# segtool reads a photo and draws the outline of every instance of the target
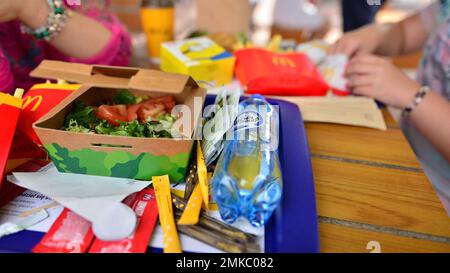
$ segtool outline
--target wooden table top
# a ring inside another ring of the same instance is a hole
[[[385,109],[384,114],[388,127],[386,131],[331,124],[307,123],[306,128],[312,160],[318,211],[321,248],[321,252],[356,252],[369,253],[368,244],[378,245],[380,252],[450,252],[450,220],[402,132],[389,113]]]

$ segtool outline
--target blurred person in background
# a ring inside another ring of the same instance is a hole
[[[333,47],[332,52],[345,54],[351,57],[346,73],[348,80],[348,85],[354,94],[372,97],[386,104],[403,110],[401,124],[403,130],[419,159],[425,172],[439,194],[448,212],[450,213],[450,66],[450,0],[437,0],[425,9],[397,23],[385,24],[373,24],[348,33],[338,40]],[[417,52],[423,50],[422,61],[418,70],[417,80],[411,79],[387,59],[379,56],[394,56]]]
[[[371,23],[373,23],[376,15],[379,10],[386,1],[387,0],[342,0],[343,31],[346,32],[354,30]]]
[[[276,0],[274,8],[274,18],[272,30],[272,34],[279,34],[286,39],[293,39],[298,43],[310,40],[323,38],[328,31],[330,26],[328,19],[322,14],[321,14],[318,6],[319,0]]]
[[[320,13],[320,5],[327,2],[323,0],[277,0],[274,9],[274,23],[273,32],[281,34],[285,38],[294,38],[297,42],[301,42],[316,38],[323,38],[329,29],[330,24],[327,18]],[[344,32],[354,30],[371,23],[373,23],[376,15],[386,0],[342,0],[342,6],[343,28]]]
[[[105,9],[108,1],[52,0],[0,0],[0,92],[12,93],[14,89],[19,87],[27,90],[36,82],[27,75],[44,59],[49,59],[93,64],[114,65],[127,65],[131,55],[131,43],[130,38],[126,30],[112,14]]]

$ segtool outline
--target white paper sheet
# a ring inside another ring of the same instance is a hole
[[[129,179],[84,175],[58,172],[54,166],[44,172],[39,172],[13,173],[13,176],[8,176],[9,181],[19,186],[38,192],[49,197],[83,217],[91,221],[102,211],[103,204],[111,202],[121,202],[124,198],[133,193],[141,190],[149,185],[152,181],[140,181]]]
[[[45,172],[25,173],[13,173],[13,175],[8,177],[9,181],[19,186],[36,191],[47,196],[86,219],[95,224],[100,224],[97,222],[105,218],[103,213],[110,212],[109,208],[116,205],[132,193],[140,191],[149,185],[151,181],[140,181],[129,179],[84,175],[65,173],[58,172],[54,166],[49,166]],[[120,219],[117,219],[117,229],[121,224]],[[101,239],[102,235],[96,234]],[[124,237],[129,236],[127,233]]]

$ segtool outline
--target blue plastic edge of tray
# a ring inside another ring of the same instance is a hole
[[[280,206],[274,213],[266,227],[265,247],[266,253],[318,253],[320,249],[318,227],[318,220],[314,182],[309,148],[303,120],[297,105],[292,103],[280,100],[269,99],[270,104],[279,105],[280,117],[280,143],[279,156],[281,164],[284,185],[283,196]]]
[[[281,148],[279,152],[284,184],[283,198],[279,207],[274,213],[266,226],[265,237],[265,253],[318,253],[320,249],[319,245],[318,222],[313,176],[307,138],[301,113],[296,105],[282,100],[269,99],[269,103],[280,106],[280,138]],[[43,237],[45,233],[30,231],[23,231],[16,234],[10,235],[0,239],[0,252],[29,252]],[[207,96],[206,105],[212,104],[215,96]],[[150,252],[161,252],[161,249],[149,248]]]

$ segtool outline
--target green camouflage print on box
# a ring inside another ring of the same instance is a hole
[[[72,151],[60,146],[55,143],[43,145],[44,146],[55,165],[60,172],[77,173],[82,174],[130,178],[141,180],[149,180],[152,176],[169,175],[171,182],[179,182],[184,178],[189,160],[189,153],[182,153],[171,156],[155,156],[149,153],[142,153],[138,156],[125,151],[100,152],[86,148]]]

